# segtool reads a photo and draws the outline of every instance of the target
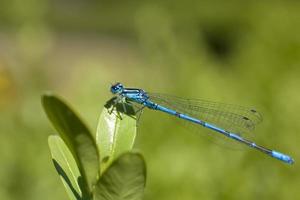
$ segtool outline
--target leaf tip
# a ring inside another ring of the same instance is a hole
[[[51,135],[49,136],[48,137],[48,144],[52,142],[58,138],[60,136],[55,135]]]
[[[51,98],[55,97],[56,96],[52,93],[54,92],[49,91],[45,92],[45,93],[41,95],[41,102],[43,107],[45,108],[46,105]]]
[[[51,91],[47,91],[43,94],[42,95],[42,100],[44,100],[50,97],[51,97],[55,96],[53,92]]]

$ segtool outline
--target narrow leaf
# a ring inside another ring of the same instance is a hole
[[[103,171],[108,167],[110,163],[120,155],[131,150],[133,146],[135,140],[136,134],[136,121],[135,116],[129,115],[126,113],[122,112],[118,109],[112,109],[113,107],[104,108],[100,116],[97,129],[96,137],[96,141],[98,148],[101,153],[101,171]],[[125,105],[127,110],[132,109],[127,105]]]
[[[82,194],[78,181],[81,179],[81,175],[74,159],[71,153],[63,141],[59,136],[55,136],[53,135],[48,137],[48,142],[52,157],[52,160],[55,167],[65,187],[69,197],[73,200],[78,200],[82,199]]]
[[[96,186],[94,193],[94,199],[97,200],[141,200],[143,196],[146,179],[146,167],[143,158],[140,154],[134,153],[127,153],[123,154],[111,164],[101,177]]]
[[[97,147],[93,138],[89,130],[85,124],[80,119],[69,106],[57,97],[53,95],[44,95],[42,98],[42,103],[46,113],[48,117],[73,155],[79,168],[82,178],[83,185],[87,186],[83,189],[91,192],[93,184],[95,184],[99,170],[99,159]]]

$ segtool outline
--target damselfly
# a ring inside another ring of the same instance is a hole
[[[181,119],[197,127],[197,128],[202,126],[212,130],[221,135],[242,144],[246,145],[262,152],[277,159],[290,164],[293,164],[294,160],[289,156],[274,150],[269,149],[259,145],[252,141],[243,137],[242,132],[252,131],[261,120],[261,115],[255,110],[244,107],[201,100],[192,100],[174,97],[168,95],[149,93],[137,88],[126,88],[120,83],[116,83],[110,87],[112,93],[116,95],[115,103],[133,103],[140,106],[135,112],[141,114],[144,108],[146,108],[163,112]]]

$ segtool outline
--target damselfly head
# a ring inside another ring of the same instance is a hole
[[[117,83],[111,86],[111,92],[114,94],[118,94],[122,93],[124,87],[123,86],[121,83]]]

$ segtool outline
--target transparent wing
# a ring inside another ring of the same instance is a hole
[[[256,125],[262,121],[262,115],[254,109],[235,105],[215,102],[204,100],[199,100],[185,99],[169,95],[152,93],[148,93],[150,100],[156,103],[174,110],[178,112],[182,113],[209,123],[219,127],[223,129],[240,135],[251,132],[255,129]]]

